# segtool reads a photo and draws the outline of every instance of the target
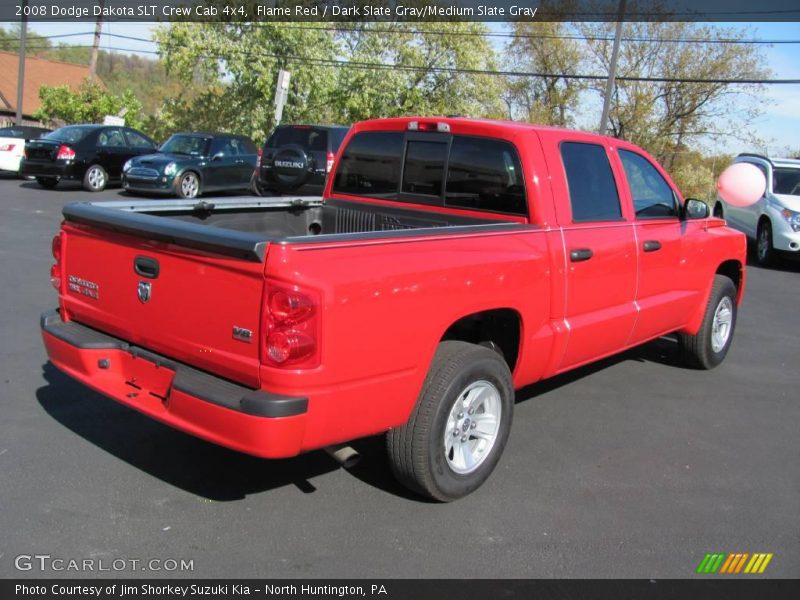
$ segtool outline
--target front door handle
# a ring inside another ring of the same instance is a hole
[[[570,260],[573,262],[580,262],[585,261],[591,259],[593,255],[593,250],[586,248],[580,248],[578,249],[574,249],[570,251]]]
[[[648,240],[643,243],[643,248],[644,252],[652,252],[657,251],[661,249],[661,243],[656,240]]]

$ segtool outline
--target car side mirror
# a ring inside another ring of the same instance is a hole
[[[220,152],[219,152],[212,156],[211,160],[214,161],[218,161],[224,158],[224,153]]]
[[[683,207],[682,215],[684,220],[699,219],[704,219],[710,217],[710,211],[708,205],[704,202],[700,200],[692,198],[688,198]]]

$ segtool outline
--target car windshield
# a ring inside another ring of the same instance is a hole
[[[197,136],[185,135],[172,135],[159,150],[164,153],[182,154],[192,156],[203,156],[207,154],[210,138]]]
[[[780,194],[800,196],[800,169],[796,168],[775,168],[773,171],[773,193]]]
[[[43,136],[43,139],[69,143],[76,143],[83,139],[90,132],[94,129],[93,127],[81,126],[67,126],[53,131]]]

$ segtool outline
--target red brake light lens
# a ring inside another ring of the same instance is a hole
[[[51,247],[53,257],[57,263],[60,263],[61,256],[62,252],[61,243],[61,234],[57,234],[59,235],[54,236],[52,240]]]
[[[51,266],[50,273],[50,280],[52,285],[56,290],[60,290],[61,286],[61,266],[57,263]]]
[[[61,145],[58,150],[57,156],[56,158],[60,160],[71,160],[75,159],[76,154],[74,150],[68,146],[64,145]]]
[[[320,304],[318,294],[294,287],[290,289],[271,286],[265,309],[264,340],[262,348],[262,355],[264,362],[272,366],[302,368],[314,368],[320,364],[319,340],[320,334],[318,308]]]

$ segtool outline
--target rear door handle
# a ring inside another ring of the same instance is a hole
[[[648,240],[643,243],[643,248],[644,252],[652,252],[657,251],[661,249],[661,243],[656,240]]]
[[[593,255],[593,250],[586,248],[580,248],[578,249],[574,249],[570,251],[570,260],[573,262],[580,262],[585,261],[591,259]]]

